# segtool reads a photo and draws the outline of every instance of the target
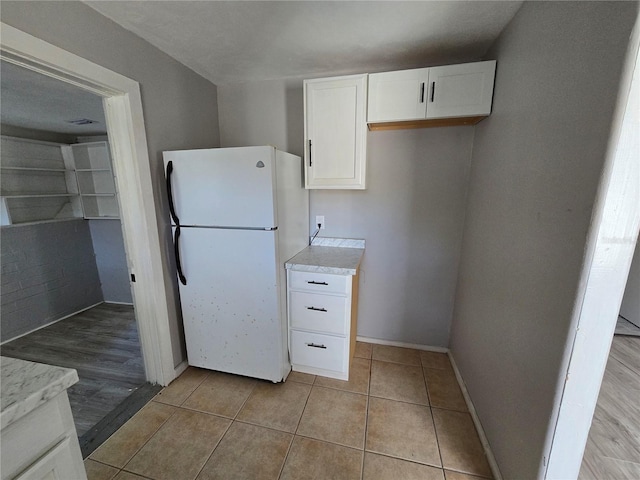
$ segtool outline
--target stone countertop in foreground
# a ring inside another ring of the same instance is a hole
[[[0,357],[0,425],[2,429],[19,419],[65,390],[78,381],[78,376],[76,370],[5,357]]]
[[[365,244],[365,240],[355,239],[341,239],[320,237],[313,240],[312,245],[306,248],[285,263],[285,268],[289,270],[342,275],[355,275],[364,253]]]

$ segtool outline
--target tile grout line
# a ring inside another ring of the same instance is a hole
[[[177,411],[172,412],[166,420],[162,422],[159,426],[154,432],[134,453],[125,463],[120,469],[138,475],[140,475],[136,473],[128,470],[125,470],[127,466],[133,459],[149,442],[158,432],[177,412],[180,407],[172,406]]]
[[[281,478],[289,455],[296,437],[296,433],[298,429],[303,415],[308,403],[309,398],[317,377],[316,375],[312,384],[310,384],[310,388],[303,408],[295,429],[292,434],[292,438],[288,449],[284,459],[279,473],[278,478],[279,479]]]
[[[198,477],[204,469],[206,465],[215,451],[222,442],[222,441],[226,435],[233,424],[234,420],[230,420],[229,424],[209,455],[208,455],[206,459],[203,463],[201,467],[193,478],[192,480],[194,480],[198,478]]]
[[[446,474],[445,476],[444,468],[445,468],[441,449],[434,417],[433,414],[433,406],[431,400],[430,392],[429,390],[428,383],[424,366],[423,365],[422,371],[426,389],[427,389],[427,393],[429,401],[429,415],[431,419],[436,442],[436,445],[438,449],[438,453],[440,460],[441,468],[443,472],[443,477],[444,475],[446,479]]]
[[[368,430],[368,423],[370,400],[370,390],[371,376],[371,372],[372,358],[369,362],[369,366],[367,388],[367,402],[365,418],[365,427],[364,436],[363,449],[361,469],[361,477],[360,475],[361,480],[364,480],[364,468],[366,452],[366,446]]]
[[[282,475],[285,465],[292,447],[293,443],[295,439],[295,434],[291,434],[291,439],[286,453],[279,470],[278,477],[276,478],[280,479]]]
[[[137,454],[157,433],[167,421],[175,415],[175,410],[158,426],[146,441],[137,449],[135,451],[125,462],[123,466],[117,466],[106,464],[120,470],[124,470],[125,468]],[[142,409],[140,409],[137,413],[117,430],[101,445],[88,457],[86,458],[96,461],[92,456],[99,448],[106,444],[109,439],[113,437],[116,433],[139,414]],[[169,406],[176,409],[176,411],[180,407],[173,406]],[[143,407],[144,409],[152,400]],[[103,461],[99,463],[104,463]]]
[[[444,472],[445,469],[441,466],[426,462],[421,462],[404,457],[394,455],[389,453],[381,452],[373,450],[365,450],[365,453],[371,453],[380,456],[413,464],[421,466],[424,466],[440,470]],[[458,472],[461,473],[465,473],[466,475],[475,476],[479,478],[485,478],[487,477],[482,477],[475,474],[471,474],[464,472]],[[454,471],[456,470],[450,469],[446,469],[449,470]]]
[[[224,438],[236,420],[237,416],[242,409],[245,405],[251,395],[256,388],[258,384],[256,381],[245,399],[232,418],[227,417],[220,415],[215,414],[211,412],[204,412],[186,407],[180,407],[188,410],[208,414],[221,418],[225,419],[230,421],[229,424],[209,455],[207,457],[202,466],[194,477],[194,480],[200,475],[218,447],[222,442]],[[188,399],[195,391],[182,403],[185,403]],[[204,379],[198,387],[204,383]],[[207,377],[205,375],[205,380]]]

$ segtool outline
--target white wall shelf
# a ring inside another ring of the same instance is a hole
[[[67,219],[81,216],[81,211],[73,162],[63,152],[64,144],[3,136],[0,139],[2,167],[2,176],[0,180],[0,196],[2,200],[1,225],[19,224],[56,219]]]
[[[78,194],[63,193],[57,194],[31,194],[25,193],[27,194],[7,194],[9,195],[3,194],[2,196],[6,198],[41,198],[62,197],[74,197]]]
[[[1,225],[7,225],[68,218],[105,219],[119,218],[119,208],[108,143],[104,141],[75,144],[71,145],[2,136],[1,141],[2,164],[0,182],[0,195],[2,208]]]
[[[108,219],[119,218],[119,208],[108,143],[104,141],[74,144],[69,147],[75,166],[79,197],[85,219]]]
[[[15,167],[11,166],[9,167],[1,166],[0,170],[17,171],[51,172],[56,172],[58,173],[65,172],[68,170],[61,168],[47,168],[25,167]]]

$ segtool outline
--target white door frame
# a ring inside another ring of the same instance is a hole
[[[151,174],[139,84],[135,81],[10,26],[0,22],[0,59],[73,85],[102,97],[103,101],[121,211],[125,245],[127,249],[130,272],[135,274],[136,280],[132,286],[146,376],[149,382],[166,385],[177,376],[174,366],[169,325],[169,309],[163,274],[160,239],[153,196]]]
[[[545,449],[547,453],[543,468],[543,477],[549,479],[577,479],[597,400],[621,303],[638,235],[640,218],[640,11],[629,43],[621,78],[605,163],[591,221],[578,293],[571,323],[573,330],[570,335],[564,360],[565,369],[558,383],[555,411],[551,421]]]

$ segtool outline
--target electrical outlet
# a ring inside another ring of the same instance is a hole
[[[320,225],[320,229],[325,229],[325,220],[324,216],[318,215],[316,217],[316,223],[315,221],[316,226],[319,225]]]

